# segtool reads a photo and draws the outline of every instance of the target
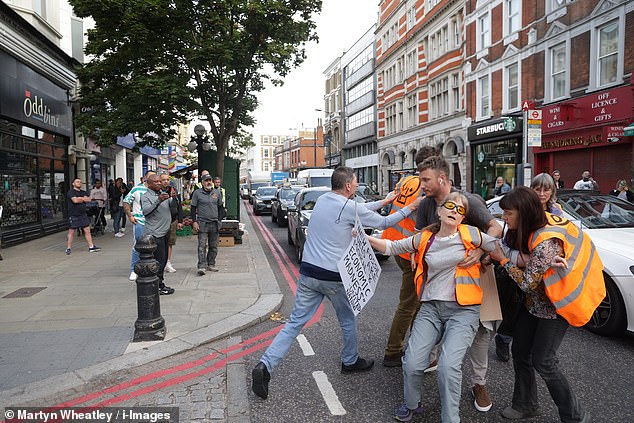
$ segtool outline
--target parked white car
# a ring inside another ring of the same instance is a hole
[[[595,333],[607,336],[620,335],[626,330],[634,333],[634,204],[609,195],[600,194],[590,191],[558,190],[557,200],[564,210],[564,217],[581,227],[591,238],[604,265],[604,277],[606,285],[606,297],[595,312],[591,320],[585,327]],[[497,197],[487,201],[487,207],[494,217],[501,219],[502,211],[498,201],[503,197]]]

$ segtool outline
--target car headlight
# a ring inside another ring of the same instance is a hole
[[[259,201],[257,198],[254,198],[254,204],[257,204]]]
[[[280,206],[281,209],[283,210],[287,210],[287,205],[285,203],[281,203]]]

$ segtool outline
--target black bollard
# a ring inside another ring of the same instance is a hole
[[[165,339],[166,331],[165,321],[160,312],[159,279],[157,275],[159,268],[159,263],[154,259],[153,254],[157,247],[155,239],[152,235],[143,235],[137,240],[135,248],[139,253],[141,259],[135,264],[134,271],[138,276],[136,281],[137,293],[138,318],[135,323],[135,330],[133,342],[152,341],[161,340]]]

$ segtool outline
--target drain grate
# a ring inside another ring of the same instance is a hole
[[[32,296],[47,288],[48,287],[24,287],[26,288],[21,288],[4,296],[4,297],[1,298],[27,298]]]

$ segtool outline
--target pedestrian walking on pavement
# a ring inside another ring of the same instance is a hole
[[[87,192],[81,189],[82,185],[81,179],[77,178],[73,180],[71,189],[67,192],[67,199],[69,219],[69,228],[67,236],[67,247],[65,251],[66,255],[70,255],[74,236],[77,231],[82,229],[87,243],[89,252],[97,252],[101,249],[94,245],[90,229],[90,220],[86,212],[86,203],[92,201]]]
[[[169,202],[172,221],[170,228],[168,240],[168,255],[165,270],[169,273],[174,273],[176,271],[171,262],[173,247],[176,243],[177,238],[176,231],[182,229],[183,225],[183,212],[182,205],[178,196],[178,194],[174,186],[172,186],[172,180],[169,174],[164,173],[160,175],[160,178],[163,189],[165,191],[170,195]]]
[[[332,190],[320,196],[312,212],[298,281],[294,307],[288,322],[278,334],[252,371],[252,389],[256,395],[264,399],[268,398],[270,374],[286,355],[293,342],[303,327],[312,317],[325,297],[330,300],[335,310],[343,335],[343,349],[341,355],[341,371],[345,374],[371,370],[375,360],[361,358],[358,353],[357,322],[347,296],[337,267],[337,263],[350,243],[357,213],[363,226],[384,229],[393,225],[405,218],[418,207],[421,198],[418,198],[392,215],[385,217],[375,212],[396,198],[392,192],[386,199],[364,204],[357,204],[352,200],[358,185],[354,169],[347,167],[338,167],[333,173],[331,179]]]
[[[438,156],[428,158],[419,165],[418,169],[423,191],[426,196],[418,210],[416,224],[417,230],[421,230],[430,225],[438,222],[438,208],[449,193],[457,191],[449,182],[449,165],[445,160]],[[492,403],[486,387],[486,374],[488,367],[488,351],[493,332],[480,324],[470,349],[469,356],[473,371],[471,381],[475,407],[478,411],[485,412],[491,409]],[[482,199],[479,195],[462,192],[468,200],[468,205],[465,223],[478,228],[489,235],[498,238],[502,236],[502,227],[490,213]],[[468,268],[480,261],[484,251],[480,248],[469,251],[469,255],[462,262],[460,266]],[[442,366],[440,357],[437,365]]]
[[[139,261],[139,254],[135,249],[137,240],[144,234],[145,218],[142,211],[141,200],[142,196],[147,192],[147,183],[143,181],[141,183],[131,189],[124,198],[123,203],[125,213],[128,219],[133,225],[133,239],[131,257],[131,272],[129,278],[130,281],[136,281],[137,277],[134,268],[135,264]],[[152,174],[156,173],[152,171],[147,171],[144,181]]]
[[[125,235],[123,231],[121,231],[121,220],[123,212],[123,199],[127,193],[127,188],[122,178],[117,178],[114,184],[110,188],[108,194],[111,217],[113,220],[113,229],[115,237],[121,237]]]
[[[479,248],[492,252],[498,239],[482,233],[476,226],[462,225],[469,208],[469,203],[465,195],[455,191],[448,194],[436,207],[439,222],[427,227],[420,233],[395,242],[369,237],[370,244],[380,252],[390,255],[417,252],[417,265],[414,280],[416,293],[421,302],[420,309],[415,319],[403,360],[404,403],[396,408],[394,418],[399,421],[410,421],[414,415],[422,413],[421,392],[425,370],[429,367],[431,351],[442,338],[443,345],[438,362],[438,382],[441,406],[441,422],[460,422],[459,405],[461,396],[462,366],[463,359],[478,330],[482,295],[480,284],[481,262],[477,261],[468,267],[460,266],[467,253]]]
[[[151,235],[155,238],[157,247],[154,253],[154,258],[159,262],[159,270],[157,275],[159,279],[159,293],[162,295],[169,295],[174,293],[174,289],[165,285],[164,280],[164,271],[167,260],[169,228],[171,223],[171,214],[168,199],[170,198],[168,193],[163,191],[159,176],[155,174],[150,174],[147,181],[148,187],[147,191],[141,198],[142,211],[145,219],[144,233]]]
[[[382,364],[387,367],[399,367],[403,364],[401,360],[404,353],[404,343],[406,335],[412,324],[420,303],[416,293],[414,282],[414,273],[410,261],[410,253],[406,252],[394,258],[402,273],[401,287],[399,293],[399,302],[393,317]],[[390,214],[396,213],[403,207],[411,203],[422,194],[420,187],[421,183],[418,175],[412,175],[403,178],[398,182],[394,190],[396,197],[392,203]],[[394,241],[406,238],[413,235],[416,223],[415,216],[405,218],[393,226],[383,231],[382,238]],[[415,161],[417,165],[428,157],[438,154],[437,149],[433,147],[422,147],[415,156]]]
[[[221,192],[213,188],[212,182],[212,178],[208,173],[201,177],[202,185],[202,189],[195,190],[192,196],[191,203],[191,216],[193,223],[193,229],[198,232],[198,244],[197,253],[198,255],[197,272],[199,276],[205,275],[207,271],[217,272],[216,261],[218,250],[219,226],[219,208],[223,206]]]
[[[107,191],[105,187],[103,187],[101,180],[97,179],[95,181],[95,186],[90,192],[90,196],[92,200],[97,202],[97,204],[99,211],[95,217],[95,227],[101,226],[105,230],[107,224],[105,216],[105,206],[107,198]]]

